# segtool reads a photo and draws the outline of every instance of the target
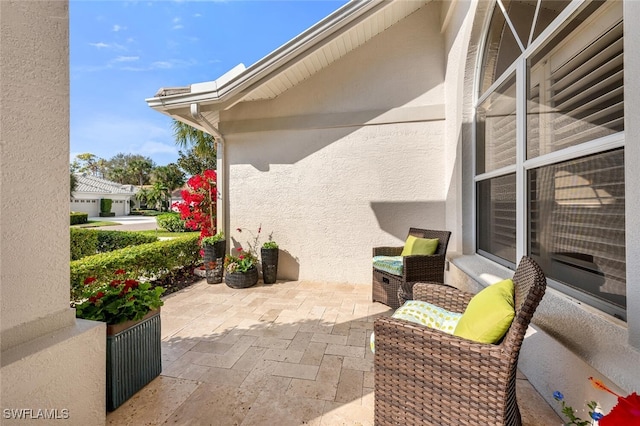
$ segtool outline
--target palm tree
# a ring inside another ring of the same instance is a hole
[[[205,158],[210,156],[212,151],[215,156],[215,140],[213,136],[184,123],[174,119],[172,125],[173,130],[177,145],[182,148],[186,149],[193,147],[196,154],[201,157]]]

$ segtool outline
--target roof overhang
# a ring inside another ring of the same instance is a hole
[[[183,87],[161,88],[154,97],[145,100],[150,107],[171,117],[205,131],[211,132],[205,127],[218,126],[220,111],[228,109],[240,102],[272,99],[315,74],[420,8],[431,0],[359,0],[350,2],[299,35],[247,68],[240,64],[216,80]],[[193,104],[197,105],[198,114],[194,114]],[[202,118],[207,122],[203,127]]]

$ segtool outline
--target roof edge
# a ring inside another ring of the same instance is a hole
[[[268,72],[272,72],[287,62],[294,55],[305,50],[324,38],[328,37],[346,26],[364,14],[380,6],[384,6],[389,1],[381,0],[355,0],[346,4],[328,16],[242,71],[228,78],[224,79],[242,64],[238,65],[215,81],[200,83],[190,86],[190,92],[170,91],[168,87],[164,95],[160,95],[160,90],[154,97],[145,99],[148,106],[162,112],[171,109],[184,107],[195,102],[208,102],[219,103],[233,96],[255,81],[261,78]],[[193,90],[195,85],[198,91]],[[225,80],[217,84],[219,80]]]

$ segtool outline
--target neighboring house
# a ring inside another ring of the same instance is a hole
[[[609,409],[615,401],[590,388],[587,377],[596,375],[621,392],[640,391],[640,216],[632,213],[640,208],[640,192],[633,186],[640,178],[640,144],[626,144],[640,133],[640,85],[632,76],[640,71],[640,52],[633,46],[640,38],[640,25],[626,25],[640,19],[640,2],[538,1],[480,1],[372,1],[349,3],[250,67],[240,65],[214,81],[163,89],[147,101],[152,108],[213,135],[218,143],[218,223],[233,242],[244,243],[236,228],[257,229],[260,223],[287,252],[280,269],[282,278],[371,284],[371,247],[401,244],[410,226],[452,230],[447,282],[474,291],[511,274],[521,255],[530,255],[540,263],[549,279],[549,287],[524,344],[520,366],[535,387],[551,404],[553,390],[570,391],[574,407],[594,398]]]
[[[112,199],[111,212],[114,212],[118,217],[130,214],[130,201],[135,199],[135,195],[138,189],[135,185],[124,185],[104,179],[85,174],[75,174],[77,181],[76,190],[71,193],[70,206],[71,211],[82,212],[88,213],[91,216],[98,216],[100,212],[100,199]]]

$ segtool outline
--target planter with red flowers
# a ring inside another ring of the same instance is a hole
[[[130,276],[123,270],[118,270],[111,274],[99,278],[89,277],[84,280],[85,286],[81,300],[76,305],[76,316],[83,319],[106,322],[107,326],[107,402],[107,411],[113,411],[161,373],[161,358],[160,308],[163,303],[161,296],[165,289],[159,287],[153,288],[149,282],[141,282]]]

